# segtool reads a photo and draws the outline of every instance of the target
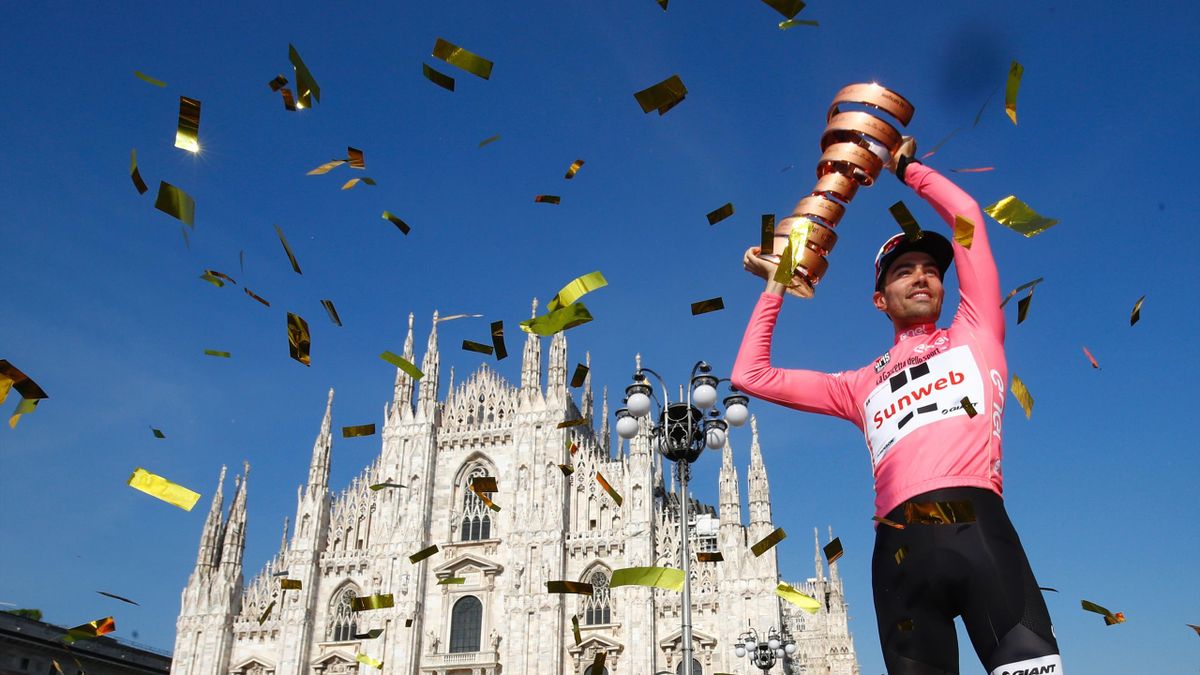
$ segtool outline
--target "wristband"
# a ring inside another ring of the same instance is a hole
[[[923,164],[919,160],[914,157],[908,156],[902,156],[897,160],[897,164],[895,173],[897,177],[902,183],[906,183],[905,176],[907,167],[911,164]]]

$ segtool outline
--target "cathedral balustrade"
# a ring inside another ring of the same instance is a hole
[[[425,672],[443,672],[443,669],[465,667],[478,667],[495,669],[499,664],[498,652],[494,650],[487,651],[431,654],[424,655],[421,660],[421,670]]]

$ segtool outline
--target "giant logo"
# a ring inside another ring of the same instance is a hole
[[[873,466],[877,466],[891,448],[909,433],[928,424],[967,414],[960,402],[967,396],[975,407],[981,407],[984,399],[984,383],[968,346],[961,345],[896,373],[872,391],[863,404],[867,441],[872,453]]]

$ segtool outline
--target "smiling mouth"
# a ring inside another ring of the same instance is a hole
[[[932,300],[932,294],[927,291],[918,291],[908,296],[909,299],[928,300]]]

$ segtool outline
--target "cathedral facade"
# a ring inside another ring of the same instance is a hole
[[[511,384],[485,365],[456,387],[452,369],[446,400],[438,401],[440,365],[436,312],[417,382],[398,370],[392,401],[384,407],[381,455],[335,496],[328,485],[333,437],[332,390],[313,449],[306,483],[299,487],[293,528],[285,519],[280,551],[245,585],[242,572],[249,470],[235,480],[235,495],[226,517],[223,502],[224,468],[202,533],[196,565],[182,594],[172,675],[370,675],[651,675],[681,672],[680,594],[658,588],[608,586],[613,569],[638,566],[679,567],[679,502],[670,466],[652,451],[646,419],[638,436],[612,450],[606,394],[597,431],[590,378],[583,384],[578,405],[567,383],[567,340],[561,332],[551,339],[544,387],[540,338],[530,334],[525,343],[520,387]],[[772,672],[858,675],[841,580],[834,563],[826,576],[818,543],[814,577],[791,585],[822,602],[813,615],[782,601],[774,591],[781,578],[774,549],[756,558],[749,546],[774,530],[767,475],[752,419],[747,522],[743,522],[738,474],[727,442],[719,477],[719,511],[693,499],[691,552],[721,551],[722,562],[691,562],[694,674],[758,672],[734,654],[734,643],[746,627],[788,626],[797,644],[796,656]],[[559,579],[593,584],[593,595],[550,594],[545,583]],[[469,488],[477,476],[496,478],[495,511]],[[355,600],[389,593],[393,606],[355,611]],[[411,315],[404,357],[415,364]],[[410,555],[436,544],[439,552],[413,564]],[[621,497],[620,504],[598,484],[599,473]],[[559,423],[582,418],[590,423],[561,427]]]

